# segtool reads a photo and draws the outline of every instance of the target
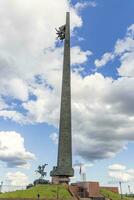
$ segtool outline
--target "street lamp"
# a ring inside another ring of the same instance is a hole
[[[121,181],[119,182],[120,188],[121,199],[123,199],[122,188],[122,182]]]
[[[128,185],[129,195],[131,194],[130,185]]]
[[[0,194],[2,191],[3,181],[1,181],[0,188]]]

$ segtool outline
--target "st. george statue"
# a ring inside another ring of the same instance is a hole
[[[48,164],[45,164],[41,166],[40,164],[35,172],[40,174],[41,175],[40,179],[43,179],[45,175],[46,177],[47,173],[46,171],[45,173],[45,169]]]

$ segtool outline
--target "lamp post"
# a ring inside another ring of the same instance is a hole
[[[128,185],[129,195],[131,194],[130,185]]]
[[[122,188],[122,182],[121,181],[119,182],[120,188],[121,199],[123,199]]]
[[[0,188],[0,194],[2,191],[3,181],[1,181]]]
[[[59,199],[59,185],[57,183],[57,200]]]

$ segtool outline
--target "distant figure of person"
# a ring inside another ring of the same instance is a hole
[[[39,200],[40,198],[40,194],[37,194],[37,199]]]

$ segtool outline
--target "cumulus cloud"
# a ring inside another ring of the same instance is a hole
[[[55,32],[55,28],[65,23],[65,13],[68,9],[69,5],[68,1],[64,0],[57,0],[55,4],[52,0],[48,1],[42,1],[32,0],[34,1],[29,0],[25,2],[21,0],[19,1],[10,1],[6,0],[0,2],[1,23],[0,44],[1,49],[0,52],[0,94],[12,96],[13,98],[17,98],[25,102],[28,98],[29,92],[27,85],[30,80],[36,75],[40,73],[42,64],[44,69],[46,68],[48,59],[46,61],[47,55],[43,57],[43,49],[55,48],[55,39],[56,37]],[[82,19],[77,14],[74,8],[72,6],[71,11],[71,30],[82,25]],[[56,14],[60,11],[60,15]]]
[[[134,66],[133,68],[134,64],[134,52],[129,52],[131,53],[125,53],[121,58],[121,67],[118,69],[119,75],[123,76],[127,76],[134,77]]]
[[[114,178],[116,180],[125,182],[132,181],[134,180],[134,169],[126,169],[128,168],[124,165],[118,164],[114,164],[110,166],[109,167],[108,173],[109,177]]]
[[[3,99],[1,97],[0,100],[0,110],[5,109],[8,107],[5,103]]]
[[[108,168],[109,170],[116,171],[121,171],[126,169],[126,166],[125,165],[117,164],[112,164],[114,165],[110,165]]]
[[[91,161],[99,159],[111,158],[113,157],[122,150],[125,150],[127,143],[134,140],[134,125],[133,127],[134,119],[133,103],[134,99],[133,90],[134,79],[125,77],[123,77],[117,80],[113,80],[112,78],[104,78],[103,75],[96,73],[92,75],[81,77],[81,75],[77,73],[72,73],[72,122],[73,128],[72,132],[73,136],[73,146],[74,154],[78,155],[86,160],[90,160]],[[57,105],[56,107],[57,109],[59,103],[55,101]]]
[[[1,117],[6,120],[8,119],[21,123],[28,123],[28,119],[25,118],[24,115],[17,111],[13,110],[7,110],[9,109],[6,110],[5,108],[8,108],[7,105],[3,108],[2,109],[1,111],[0,109],[0,117]]]
[[[133,108],[132,97],[131,95],[131,100],[129,100],[129,95],[127,98],[127,92],[130,96],[130,89],[132,95],[133,86],[133,79],[122,78],[116,81],[109,78],[104,78],[101,74],[96,74],[91,76],[87,76],[83,78],[79,76],[75,76],[74,84],[72,84],[73,96],[72,105],[73,125],[73,141],[75,153],[88,160],[93,160],[98,159],[109,158],[114,156],[122,150],[124,149],[128,141],[133,141],[134,139],[133,134],[134,130],[133,123],[133,114],[130,110]],[[126,88],[121,87],[123,82],[126,83]],[[117,100],[113,101],[112,97]],[[77,84],[80,87],[76,87]],[[115,90],[120,91],[119,93]]]
[[[24,186],[28,184],[29,182],[28,177],[23,173],[19,171],[15,172],[8,172],[6,175],[6,179],[10,184],[12,186]]]
[[[28,161],[31,160],[35,159],[35,155],[25,149],[24,143],[24,139],[19,133],[12,131],[1,131],[0,134],[0,160],[7,164],[8,167],[27,167],[28,165]]]
[[[107,63],[107,62],[111,61],[114,57],[115,56],[111,53],[105,53],[102,57],[102,59],[100,60],[96,59],[95,62],[96,67],[100,67],[106,65]]]
[[[51,135],[49,136],[52,141],[56,144],[58,144],[58,134],[56,133],[51,133],[53,134],[49,134]]]
[[[84,63],[88,60],[88,56],[92,55],[92,52],[88,50],[86,51],[82,51],[79,46],[74,46],[76,47],[72,47],[71,51],[72,57],[72,61],[71,59],[72,65],[80,64],[79,65]]]
[[[8,97],[12,98],[13,105],[16,99],[20,101],[20,109],[24,108],[26,113],[29,110],[27,122],[34,121],[40,122],[44,121],[43,115],[37,117],[33,114],[31,109],[35,107],[36,112],[41,111],[37,107],[39,104],[40,106],[44,103],[40,100],[40,96],[39,94],[41,89],[45,91],[45,93],[42,97],[49,92],[51,97],[53,97],[48,89],[48,85],[56,90],[61,80],[62,61],[61,57],[63,53],[63,48],[56,48],[55,43],[56,39],[55,28],[65,23],[65,13],[69,7],[69,2],[66,0],[57,0],[54,4],[53,0],[47,1],[28,0],[27,2],[21,1],[10,1],[6,0],[0,2],[1,23],[0,44],[1,48],[0,53],[0,100],[0,117],[8,118],[21,123],[25,123],[27,118],[17,111],[18,106],[9,106],[7,101],[3,101]],[[73,47],[72,64],[80,64],[87,61],[90,51],[83,51],[78,47]],[[71,17],[71,30],[73,31],[75,27],[80,27],[82,24],[82,19],[77,13],[75,7],[70,7]],[[38,95],[36,105],[34,101],[32,101],[30,97],[34,95]],[[45,120],[46,122],[50,121],[54,123],[55,119],[55,110],[52,119]],[[49,115],[49,113],[45,113],[45,116]],[[58,14],[60,9],[60,16]],[[38,87],[39,91],[37,93]]]
[[[79,12],[84,9],[88,7],[96,7],[97,5],[95,1],[85,1],[83,2],[78,2],[75,4],[75,8],[77,12]]]
[[[95,62],[96,67],[100,67],[104,66],[110,61],[116,58],[116,57],[120,57],[119,58],[121,64],[118,70],[119,75],[124,76],[133,76],[134,74],[134,40],[134,26],[132,23],[132,25],[128,27],[126,35],[123,39],[119,39],[117,40],[115,45],[114,50],[113,52],[108,52],[103,55],[101,59],[96,59]]]
[[[134,140],[134,128],[133,103],[134,99],[133,90],[134,79],[130,78],[121,78],[117,80],[114,80],[110,78],[104,78],[103,75],[97,73],[83,77],[77,73],[72,73],[72,124],[73,144],[74,154],[80,156],[86,160],[92,161],[98,159],[110,158],[114,156],[126,147],[127,143]],[[39,88],[33,87],[33,93],[36,97],[36,100],[31,100],[23,104],[23,107],[27,110],[27,114],[25,118],[31,122],[46,122],[53,125],[58,127],[59,118],[60,102],[60,89],[56,83],[54,89],[47,87],[47,90],[44,90],[43,84],[37,87]],[[61,86],[61,82],[59,85]]]

